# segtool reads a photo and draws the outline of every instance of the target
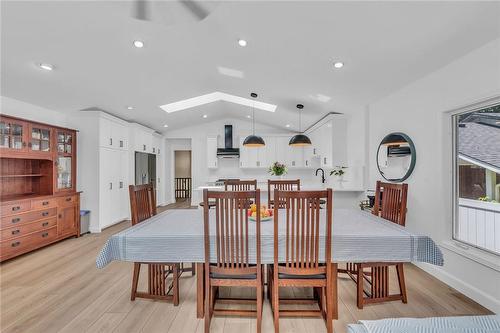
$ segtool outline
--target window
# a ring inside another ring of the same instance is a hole
[[[459,114],[453,116],[454,138],[454,148],[455,152],[454,163],[454,213],[453,238],[458,241],[500,255],[500,103],[486,108]]]

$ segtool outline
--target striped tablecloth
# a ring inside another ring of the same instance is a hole
[[[137,262],[204,262],[203,210],[196,209],[181,209],[166,211],[110,237],[96,259],[97,268],[102,268],[114,260]],[[427,236],[413,234],[404,228],[368,213],[353,209],[333,209],[333,236],[332,257],[335,262],[424,262],[436,265],[443,265],[443,255],[432,239]],[[273,263],[273,221],[261,222],[261,242],[262,248],[261,259],[262,263]],[[255,246],[249,248],[251,262],[255,257]],[[280,232],[279,239],[280,243],[285,241],[285,235]],[[319,248],[324,250],[324,237],[322,243]],[[250,233],[250,244],[255,244]],[[284,253],[280,253],[280,257],[284,257]],[[324,257],[324,253],[320,253],[320,257]],[[284,216],[280,221],[284,221]]]

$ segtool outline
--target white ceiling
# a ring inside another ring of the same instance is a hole
[[[257,120],[282,129],[288,122],[295,130],[298,124],[295,104],[304,103],[303,128],[329,112],[358,112],[368,104],[444,65],[474,49],[500,36],[500,2],[231,2],[207,3],[213,13],[200,22],[179,18],[172,24],[173,3],[155,2],[154,22],[143,22],[130,17],[132,2],[105,1],[1,1],[1,79],[3,95],[64,112],[71,112],[95,106],[128,120],[138,121],[159,131],[186,126],[226,117],[244,117],[252,112],[250,108],[226,102],[217,102],[170,114],[160,109],[160,105],[216,91],[247,97],[252,92],[257,92],[261,101],[279,105],[275,113],[256,111]],[[244,72],[244,79],[221,75],[218,66]],[[52,63],[56,68],[51,72],[42,71],[34,65],[38,62]],[[131,45],[134,39],[144,40],[145,47],[139,50]],[[335,70],[332,65],[338,59],[346,64],[341,70]],[[236,43],[239,38],[247,39],[249,45],[243,49]],[[312,97],[321,94],[332,98],[327,103]],[[127,105],[133,105],[135,110],[126,110]]]

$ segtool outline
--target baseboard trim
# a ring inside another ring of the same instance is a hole
[[[445,271],[442,268],[428,264],[422,263],[413,263],[418,267],[435,277],[444,283],[455,289],[473,300],[496,314],[500,313],[500,301],[487,294],[473,286],[459,279]]]

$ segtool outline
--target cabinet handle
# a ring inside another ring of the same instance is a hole
[[[143,145],[143,151],[147,150],[146,149],[146,145]]]
[[[10,233],[13,235],[19,234],[20,232],[20,230],[14,230]]]
[[[60,215],[59,213],[58,218],[62,218],[63,217],[61,213]]]
[[[292,166],[295,166],[295,161],[292,161]]]
[[[16,247],[20,245],[20,241],[16,241],[16,242],[11,243],[11,247]]]
[[[305,163],[306,166],[308,166],[308,160],[306,160]]]
[[[113,144],[113,140],[114,139],[110,138],[110,142],[109,145],[112,145]]]
[[[112,190],[113,189],[113,185],[111,181],[110,184],[110,188],[108,189]]]
[[[21,219],[19,218],[14,218],[10,221],[13,223],[17,223],[20,222]]]
[[[26,147],[27,143],[26,145],[26,142],[23,141],[22,144],[23,147]]]
[[[327,163],[327,159],[328,158],[324,157],[324,162],[325,166]]]
[[[159,147],[157,153],[160,154],[160,149]]]
[[[42,212],[42,216],[44,216],[44,217],[49,215],[49,212]]]
[[[70,197],[69,197],[64,200],[68,202],[72,200],[72,198]]]
[[[43,239],[44,238],[48,236],[48,233],[46,232],[41,235]]]
[[[123,147],[123,140],[121,140],[119,141],[120,147]]]
[[[47,222],[43,222],[45,223],[42,223],[43,228],[44,227],[48,226],[49,223]]]
[[[316,150],[317,149],[313,148],[313,155],[316,155]]]
[[[14,206],[16,207],[12,207],[12,211],[16,211],[20,210],[21,207],[19,206]]]
[[[153,146],[153,153],[155,153],[155,148]]]
[[[121,180],[119,183],[119,188],[123,188],[123,183]]]
[[[42,202],[42,205],[45,206],[49,204],[49,201],[46,201]]]
[[[32,148],[32,144],[30,141],[28,144],[29,149],[30,148]]]

